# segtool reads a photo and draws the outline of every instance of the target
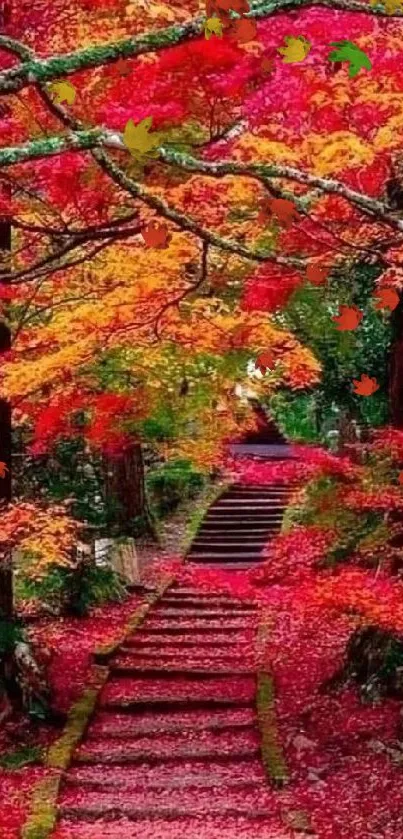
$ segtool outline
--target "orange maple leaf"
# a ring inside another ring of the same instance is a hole
[[[6,471],[10,471],[9,470],[5,462],[0,461],[0,478],[4,478],[5,476]]]
[[[366,374],[361,374],[361,380],[353,380],[354,388],[354,393],[358,395],[364,396],[368,396],[373,394],[379,387],[379,385],[375,377],[371,377]]]
[[[336,327],[339,331],[354,330],[360,323],[363,317],[363,313],[355,306],[343,306],[345,305],[339,307],[339,315],[331,318],[336,323]]]
[[[329,268],[326,266],[322,266],[312,263],[307,266],[306,273],[306,277],[308,281],[314,285],[318,286],[323,284],[326,280],[329,273]]]
[[[268,369],[273,368],[275,362],[273,354],[270,350],[266,350],[260,353],[255,362],[255,369],[258,369],[264,376]]]
[[[375,305],[375,309],[380,310],[378,309],[389,308],[391,312],[396,308],[400,300],[399,295],[395,289],[391,288],[382,288],[377,290],[374,297],[380,301]]]
[[[256,37],[257,29],[255,22],[253,20],[244,18],[238,18],[232,22],[232,25],[229,33],[231,38],[241,44],[250,42]]]
[[[401,471],[398,476],[398,480],[400,484],[403,484],[403,471]]]
[[[152,221],[141,230],[141,234],[147,247],[151,247],[159,249],[163,249],[167,247],[171,238],[168,232],[166,225],[155,221]]]

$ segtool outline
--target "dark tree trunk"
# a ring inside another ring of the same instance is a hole
[[[110,511],[110,522],[114,531],[114,535],[131,537],[136,535],[140,532],[147,532],[154,536],[147,504],[145,488],[143,455],[141,445],[134,442],[131,447],[118,456],[106,458],[106,476],[105,487],[107,504]]]
[[[6,464],[7,470],[4,477],[0,477],[0,505],[7,504],[11,499],[11,406],[5,399],[0,399],[0,461]],[[6,619],[13,618],[13,590],[11,552],[0,545],[0,616]],[[9,220],[3,218],[0,222],[0,284],[5,283],[4,273],[9,271],[11,248],[11,224]],[[10,351],[11,343],[11,336],[9,328],[4,322],[0,322],[0,354]]]
[[[390,418],[393,425],[397,428],[403,428],[403,300],[402,298],[392,315],[392,320],[393,336],[390,354],[389,379],[389,392]]]

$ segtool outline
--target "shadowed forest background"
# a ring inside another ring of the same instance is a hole
[[[397,839],[402,836],[403,554],[403,153],[402,9],[395,2],[252,0],[246,19],[256,22],[256,34],[243,42],[225,29],[222,37],[205,38],[206,4],[195,0],[52,0],[1,4],[0,65],[0,780],[5,806],[0,806],[0,834],[8,839],[66,839],[71,835],[62,820],[60,834],[32,826],[23,834],[33,792],[55,766],[44,758],[85,687],[92,685],[92,653],[121,633],[145,596],[169,576],[217,597],[221,593],[255,604],[268,637],[257,661],[274,676],[278,737],[285,755],[289,793],[321,839]],[[281,522],[248,570],[222,569],[222,562],[196,563],[207,510],[233,487],[284,490]],[[368,55],[372,66],[351,78],[345,62],[328,60],[332,42],[350,40]],[[131,154],[125,143],[125,126],[152,117],[153,154]],[[286,64],[278,50],[290,36],[304,36],[312,46],[303,61]],[[232,446],[274,439],[285,455],[237,457]],[[72,101],[58,101],[52,84],[67,80],[76,92]],[[338,329],[343,306],[359,313],[357,328]],[[368,395],[356,385],[364,375],[376,380],[377,388]],[[75,839],[104,835],[79,827]],[[118,825],[110,837],[135,835]]]

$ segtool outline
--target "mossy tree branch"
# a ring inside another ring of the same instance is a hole
[[[113,43],[91,47],[45,59],[31,58],[18,67],[0,73],[0,93],[8,94],[17,92],[30,84],[49,82],[62,76],[67,76],[78,71],[100,67],[123,58],[130,58],[164,49],[193,40],[202,35],[205,17],[200,16],[183,24],[162,28]],[[359,0],[293,0],[255,0],[251,5],[251,10],[248,16],[258,19],[263,19],[283,12],[315,6],[370,15],[385,16],[392,18],[403,18],[403,12],[400,10],[388,15],[382,5],[375,7]],[[8,48],[11,40],[6,36],[0,36],[0,47]]]

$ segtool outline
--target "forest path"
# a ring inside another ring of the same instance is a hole
[[[263,767],[256,704],[256,683],[255,641],[259,615],[255,605],[229,596],[205,593],[178,585],[168,589],[133,635],[127,638],[109,663],[109,676],[85,736],[63,778],[58,803],[59,820],[53,835],[54,839],[175,839],[184,832],[191,839],[236,839],[290,839],[294,834],[283,824],[279,794],[269,783]]]

